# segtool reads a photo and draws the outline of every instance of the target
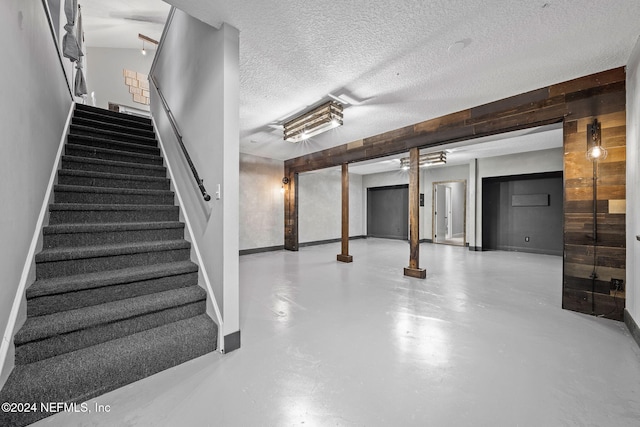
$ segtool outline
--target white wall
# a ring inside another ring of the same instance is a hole
[[[626,256],[626,309],[636,323],[640,325],[640,243],[635,237],[640,234],[640,221],[638,217],[640,210],[640,148],[639,144],[640,132],[640,38],[634,48],[627,64],[626,85],[627,92],[626,107],[626,169],[627,173],[626,192],[627,203],[626,208],[626,225],[627,229]]]
[[[422,239],[433,239],[433,182],[440,182],[466,180],[468,187],[469,171],[469,165],[456,165],[454,166],[449,166],[429,168],[425,168],[421,170],[421,193],[424,193],[425,201],[425,207],[420,209],[422,214],[421,231],[420,235]],[[467,188],[467,199],[466,220],[467,226],[469,223],[469,192]]]
[[[239,330],[239,154],[239,31],[224,23],[220,29],[216,29],[176,9],[166,29],[151,72],[155,76],[176,119],[191,157],[212,198],[211,202],[204,202],[181,152],[177,146],[175,137],[156,93],[152,90],[152,110],[159,132],[168,151],[167,156],[176,169],[175,185],[183,196],[184,207],[189,213],[196,240],[213,286],[213,292],[223,316],[222,332],[225,337]],[[215,196],[219,186],[220,198]]]
[[[282,179],[284,175],[284,161],[276,160],[240,153],[240,198],[239,203],[240,241],[239,250],[271,247],[284,245],[284,195],[282,191]]]
[[[125,84],[123,73],[123,68],[145,74],[148,74],[152,64],[155,51],[151,50],[147,55],[142,55],[139,49],[87,47],[87,82],[88,98],[87,103],[91,103],[90,97],[92,92],[95,92],[96,106],[107,109],[109,102],[120,104],[148,111],[150,107],[134,102],[128,88]]]
[[[480,247],[482,246],[482,179],[486,177],[508,176],[547,172],[563,171],[563,148],[550,149],[488,158],[477,159],[476,199],[475,224],[475,245],[473,242],[473,237],[468,237],[470,245]],[[472,217],[474,211],[470,210]],[[469,219],[474,222],[473,218]]]
[[[3,42],[4,61],[0,71],[0,119],[2,123],[2,154],[0,158],[0,196],[4,202],[0,208],[0,270],[2,278],[0,289],[0,331],[5,332],[11,310],[43,200],[72,100],[42,2],[38,0],[5,0],[0,3],[0,14],[2,21],[0,28],[0,38]],[[10,339],[14,331],[7,331]],[[33,281],[33,273],[28,283]]]
[[[299,210],[298,214],[299,222],[299,242],[302,243],[341,238],[341,214],[342,180],[341,170],[332,169],[328,170],[300,174],[298,184]],[[360,236],[364,234],[363,230],[362,185],[362,176],[357,174],[349,173],[349,236]]]

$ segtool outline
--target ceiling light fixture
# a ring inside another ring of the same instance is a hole
[[[419,160],[419,167],[426,167],[434,165],[439,165],[446,164],[446,151],[441,151],[439,152],[429,153],[420,155]],[[401,159],[401,170],[408,170],[410,167],[410,158],[406,157]]]
[[[306,139],[342,125],[343,123],[343,109],[342,105],[334,101],[329,101],[313,109],[298,116],[284,124],[284,140],[295,143]]]
[[[138,38],[142,40],[142,47],[141,54],[146,56],[147,52],[145,49],[145,41],[149,43],[154,44],[157,46],[159,43],[158,41],[139,33]]]

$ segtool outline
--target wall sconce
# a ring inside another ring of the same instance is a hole
[[[588,160],[592,161],[596,161],[603,160],[607,157],[607,151],[601,144],[601,126],[597,119],[594,119],[593,123],[587,125],[587,151],[586,155]]]
[[[419,160],[419,167],[426,167],[434,165],[439,165],[446,164],[446,151],[441,151],[439,152],[429,153],[420,155]],[[406,157],[401,159],[401,170],[409,170],[410,166],[410,158]]]
[[[343,109],[342,105],[334,101],[329,101],[310,111],[304,113],[289,121],[284,124],[284,140],[295,143],[306,139],[342,125],[343,123]]]
[[[283,193],[284,195],[285,190],[284,185],[286,185],[290,182],[289,178],[285,176],[285,177],[282,178],[282,183],[283,185],[281,187],[281,193]]]

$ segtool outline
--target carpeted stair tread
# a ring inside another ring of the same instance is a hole
[[[93,147],[79,144],[67,143],[65,146],[65,154],[70,155],[94,159],[108,160],[112,160],[130,163],[134,163],[160,166],[164,164],[163,158],[157,154],[133,153],[135,152],[116,150],[107,148]]]
[[[109,180],[119,181],[133,185],[138,184],[142,185],[146,184],[159,186],[169,189],[169,179],[165,177],[159,177],[139,175],[120,174],[105,172],[100,172],[77,170],[70,170],[62,169],[58,171],[59,184],[63,185],[71,183],[73,179],[77,179],[79,185],[88,179],[92,180],[94,186],[101,182],[109,183]]]
[[[63,233],[107,232],[122,231],[129,231],[149,229],[172,228],[184,228],[184,224],[178,221],[166,221],[162,222],[143,222],[121,223],[82,224],[63,224],[51,225],[44,227],[43,232],[44,235]]]
[[[74,133],[69,133],[68,138],[68,142],[78,145],[84,145],[99,148],[105,148],[138,153],[156,155],[160,155],[160,148],[142,144],[132,143],[94,136],[73,134]]]
[[[74,116],[72,119],[72,124],[88,127],[94,129],[103,129],[125,134],[131,134],[155,138],[155,134],[151,127],[143,126],[135,122],[130,122],[130,124],[122,124],[97,120],[95,119],[101,116],[88,118],[87,117]]]
[[[76,104],[76,108],[75,112],[89,112],[102,117],[106,118],[124,120],[151,126],[152,122],[150,118],[131,114],[126,114],[84,104]]]
[[[113,256],[150,252],[159,252],[164,251],[190,248],[190,243],[185,240],[175,240],[171,241],[139,242],[134,244],[130,243],[80,247],[46,249],[35,255],[36,263],[63,261]]]
[[[101,128],[97,128],[76,124],[71,124],[69,133],[74,135],[93,136],[100,138],[149,146],[157,147],[157,141],[155,136],[151,137],[120,132]]]
[[[129,243],[145,241],[170,240],[183,239],[185,224],[178,221],[154,221],[150,222],[128,222],[94,223],[73,223],[49,225],[43,228],[43,249],[62,247],[82,247],[103,244]]]
[[[205,313],[198,316],[175,322],[121,338],[30,364],[16,366],[0,394],[0,402],[82,402],[208,353],[216,350],[217,326]],[[0,425],[25,425],[53,414],[47,413],[4,413],[0,414]]]
[[[26,290],[26,296],[27,300],[40,297],[60,294],[104,287],[124,284],[167,276],[173,276],[181,274],[196,272],[198,271],[198,266],[190,261],[183,261],[179,262],[158,264],[92,273],[37,280]]]
[[[174,195],[173,191],[167,190],[140,189],[130,188],[120,188],[98,187],[75,185],[54,185],[54,191],[66,192],[85,193],[112,194],[142,195]]]
[[[32,341],[36,341],[51,337],[94,327],[101,324],[111,323],[152,313],[188,304],[206,299],[206,292],[198,285],[186,287],[107,303],[43,316],[29,317],[14,338],[15,345],[19,346]]]
[[[65,164],[77,165],[80,164],[85,167],[94,169],[97,167],[107,169],[109,168],[114,169],[126,169],[135,170],[137,175],[144,175],[151,176],[166,177],[166,167],[161,165],[145,164],[130,162],[110,160],[87,157],[63,155],[62,158],[63,169],[80,170],[86,170],[72,167],[65,167]]]

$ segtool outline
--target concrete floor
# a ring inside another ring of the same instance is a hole
[[[76,414],[63,413],[39,422],[39,426],[116,426],[611,426],[640,426],[640,350],[622,323],[561,310],[561,281],[562,261],[561,257],[505,252],[471,252],[461,247],[427,244],[421,245],[421,267],[427,267],[427,280],[403,278],[401,269],[408,264],[408,244],[402,241],[369,239],[351,242],[354,264],[336,263],[339,244],[306,247],[295,253],[284,251],[243,256],[240,260],[242,348],[227,355],[213,353],[89,401],[89,406],[110,405],[110,413]]]

